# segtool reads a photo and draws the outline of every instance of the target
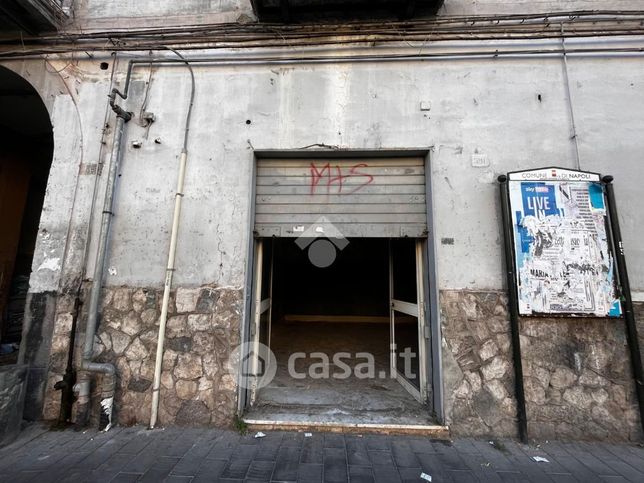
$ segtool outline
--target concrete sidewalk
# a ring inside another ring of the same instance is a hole
[[[0,450],[0,482],[7,482],[149,482],[292,482],[424,482],[430,475],[433,482],[488,482],[570,482],[621,481],[644,482],[644,449],[635,445],[595,443],[567,443],[551,442],[527,446],[508,440],[491,442],[486,440],[458,439],[451,442],[408,436],[353,435],[313,433],[309,438],[304,433],[268,432],[264,438],[255,438],[253,433],[243,436],[233,431],[177,428],[149,431],[142,427],[116,428],[106,433],[89,430],[80,433],[70,430],[54,432],[40,425],[33,425],[24,430],[17,442]],[[546,458],[549,462],[536,462],[534,456]]]

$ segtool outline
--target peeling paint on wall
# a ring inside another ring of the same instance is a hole
[[[54,258],[48,258],[43,261],[37,269],[37,271],[48,270],[55,271],[59,271],[61,267],[60,260],[59,256]]]

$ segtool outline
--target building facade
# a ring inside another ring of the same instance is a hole
[[[242,342],[260,341],[265,325],[262,301],[270,299],[277,355],[302,331],[295,322],[319,324],[321,316],[344,323],[378,319],[386,329],[368,329],[389,338],[389,317],[416,311],[419,380],[401,384],[426,408],[428,419],[458,435],[517,436],[517,413],[498,174],[553,166],[612,175],[641,336],[644,298],[644,254],[641,191],[644,118],[644,13],[638,0],[588,1],[469,1],[421,2],[418,11],[404,4],[365,19],[357,6],[347,14],[345,2],[329,2],[330,17],[314,2],[251,2],[247,0],[163,2],[81,0],[59,4],[63,16],[43,33],[19,36],[9,33],[0,42],[1,83],[18,75],[36,91],[43,106],[20,104],[28,95],[0,85],[11,134],[27,126],[4,159],[16,159],[45,138],[48,125],[34,133],[36,109],[45,108],[51,124],[50,158],[33,247],[18,362],[29,366],[24,415],[30,419],[57,419],[61,410],[60,384],[69,366],[79,370],[76,384],[86,384],[91,395],[74,403],[71,421],[100,416],[102,401],[113,405],[113,422],[125,425],[150,423],[160,319],[164,318],[164,284],[171,278],[160,377],[158,424],[225,426],[249,412],[262,393],[229,368],[231,355]],[[642,431],[624,320],[589,317],[522,317],[519,323],[529,437],[538,438],[642,440]],[[333,280],[298,260],[294,242],[322,214],[349,242]],[[82,371],[83,343],[96,287],[101,288],[92,363],[114,365],[115,374]],[[388,287],[399,275],[412,284],[416,299],[404,305]],[[320,339],[354,337],[328,325]],[[105,248],[103,280],[95,280],[97,256]],[[172,234],[176,235],[176,259],[168,271]],[[181,162],[185,161],[185,184],[177,190]],[[182,204],[175,231],[172,224],[177,198]],[[310,340],[301,349],[317,349]],[[113,203],[104,204],[113,188]]]

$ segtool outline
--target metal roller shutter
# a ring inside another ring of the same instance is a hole
[[[399,157],[385,158],[370,158],[259,159],[257,164],[255,230],[258,236],[300,237],[307,230],[321,224],[331,224],[345,237],[423,237],[427,235],[425,161],[423,157]]]

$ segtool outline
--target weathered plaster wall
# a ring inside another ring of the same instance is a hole
[[[623,320],[523,318],[519,321],[529,437],[536,439],[604,439],[640,441],[643,437]],[[498,436],[518,436],[514,372],[506,296],[499,292],[484,292],[442,291],[441,296],[442,318],[443,322],[446,419],[453,433],[463,435]],[[640,344],[644,343],[644,334],[640,333]]]
[[[502,255],[496,175],[507,171],[552,165],[575,168],[575,155],[561,59],[529,59],[467,60],[425,63],[305,65],[297,66],[196,67],[197,88],[178,255],[177,285],[211,283],[242,286],[248,228],[250,175],[253,149],[292,149],[319,143],[342,148],[396,148],[434,146],[433,180],[439,280],[440,288],[499,289],[503,286]],[[181,66],[154,70],[146,107],[159,118],[148,130],[133,122],[129,124],[110,250],[108,285],[145,285],[162,284],[182,133],[180,127],[185,115],[189,93],[188,73]],[[644,291],[644,249],[641,240],[644,213],[627,208],[639,204],[638,179],[644,175],[644,165],[639,162],[644,118],[637,107],[644,103],[642,80],[644,62],[639,58],[571,58],[571,85],[582,168],[614,174],[633,290]],[[148,68],[137,69],[137,81],[127,107],[138,113],[144,98]],[[487,154],[490,167],[472,168],[471,157],[474,153]],[[429,112],[419,110],[421,100],[432,104]],[[442,238],[454,238],[454,244],[440,244]],[[142,141],[142,148],[132,148],[132,141]],[[478,255],[476,264],[468,258],[473,251]]]
[[[612,0],[608,2],[599,0],[540,0],[536,1],[528,0],[446,0],[440,12],[441,15],[476,15],[553,12],[587,10],[640,10],[641,4],[636,0]]]
[[[254,14],[249,0],[189,0],[175,1],[89,0],[74,0],[72,9],[73,13],[68,29],[96,29],[107,28],[117,25],[131,27],[176,26],[234,22],[255,20]]]
[[[292,149],[317,144],[357,149],[434,147],[432,169],[438,262],[438,284],[443,293],[447,368],[452,356],[463,376],[451,372],[445,383],[451,415],[484,432],[491,428],[504,435],[513,431],[511,385],[507,368],[506,316],[498,300],[492,309],[475,309],[473,320],[493,320],[482,336],[468,321],[465,305],[448,301],[445,294],[463,290],[495,294],[504,287],[496,175],[507,171],[552,165],[576,167],[561,58],[501,58],[492,60],[264,66],[195,67],[197,89],[175,279],[180,290],[207,287],[240,293],[244,283],[249,226],[252,149]],[[122,421],[145,421],[147,400],[141,380],[149,381],[154,320],[151,313],[137,312],[131,300],[139,288],[157,296],[163,282],[183,123],[189,95],[189,77],[184,65],[168,67],[138,67],[127,108],[138,114],[147,97],[146,110],[156,113],[157,121],[146,129],[136,119],[128,124],[107,265],[106,284],[108,292],[122,287],[133,307],[103,312],[102,335],[111,335],[101,356],[121,365]],[[32,277],[33,312],[40,314],[41,328],[28,337],[38,360],[49,358],[49,342],[54,348],[51,359],[39,366],[44,377],[51,363],[50,388],[60,376],[70,317],[68,297],[52,309],[51,298],[65,293],[79,277],[96,179],[90,173],[99,169],[110,150],[112,115],[104,129],[109,72],[98,72],[96,59],[67,66],[62,73],[66,82],[57,91],[47,86],[40,91],[52,97],[52,118],[56,131],[56,152]],[[639,57],[570,58],[570,78],[582,168],[614,174],[633,289],[644,292],[644,248],[641,244],[643,211],[630,209],[640,205],[641,162],[644,91],[644,61]],[[571,323],[543,323],[558,340],[535,336],[526,328],[527,350],[536,361],[546,350],[555,349],[566,357],[542,369],[548,372],[549,385],[533,392],[535,408],[555,408],[558,398],[577,397],[583,416],[597,424],[602,410],[622,404],[629,419],[628,375],[622,359],[607,367],[597,353],[623,347],[623,334],[614,323],[589,323],[593,334],[608,341],[598,347]],[[485,376],[486,363],[478,352],[493,336],[503,366],[476,395],[475,409],[456,401],[463,390],[460,377]],[[200,401],[199,377],[173,378],[166,418],[176,421],[185,401]],[[598,368],[615,381],[592,383],[582,379],[586,367]],[[558,418],[552,434],[575,434],[560,421],[569,414],[552,412],[548,418]],[[573,372],[566,385],[549,390],[552,379],[565,368]],[[473,153],[489,155],[490,167],[473,168],[470,161]],[[477,350],[474,364],[459,365],[463,346]],[[210,386],[231,390],[229,384],[213,378],[204,381],[203,390]],[[53,416],[58,395],[48,391],[47,416]],[[95,214],[100,214],[104,177],[99,177]],[[227,343],[233,341],[242,317],[227,327]],[[570,353],[580,352],[584,366],[570,368]],[[96,240],[92,240],[86,276],[91,276]],[[125,64],[116,65],[116,82],[122,82]],[[202,331],[219,338],[214,324]],[[24,72],[38,65],[35,61],[21,64]],[[420,111],[420,101],[431,103],[431,111]],[[486,296],[469,304],[491,305]],[[483,418],[479,413],[486,403],[491,412]],[[113,343],[128,336],[126,347]],[[454,238],[454,244],[441,244],[443,238]],[[194,347],[198,331],[188,336]],[[620,429],[633,420],[619,419]],[[605,428],[588,429],[599,436]],[[223,412],[210,421],[220,423]],[[222,307],[208,312],[217,317]]]
[[[499,289],[503,286],[496,174],[545,165],[576,166],[561,59],[499,59],[493,60],[463,60],[422,63],[389,63],[268,66],[196,67],[197,85],[176,275],[177,285],[243,286],[248,229],[250,175],[253,149],[291,149],[318,143],[345,148],[396,148],[434,146],[432,174],[440,288]],[[146,96],[146,82],[151,78],[146,109],[155,113],[158,119],[149,129],[139,126],[137,118],[128,124],[108,262],[107,285],[160,286],[163,280],[184,119],[189,93],[189,75],[183,66],[158,68],[138,67],[127,107],[138,115]],[[30,290],[37,293],[75,285],[83,257],[96,173],[110,159],[112,114],[106,120],[109,71],[98,71],[98,60],[86,61],[62,71],[70,91],[56,74],[46,73],[47,82],[33,82],[50,104],[56,147]],[[644,292],[644,246],[640,243],[644,214],[632,209],[640,200],[638,179],[644,177],[644,165],[640,164],[641,140],[644,61],[637,57],[570,58],[570,78],[582,168],[613,174],[633,289]],[[12,64],[28,78],[46,67],[32,61]],[[490,167],[472,168],[471,154],[488,154]],[[91,245],[86,277],[92,274],[96,239]],[[104,177],[99,177],[96,213],[102,204]],[[126,62],[117,64],[117,79],[122,82]],[[419,110],[421,100],[432,104],[429,112]],[[57,61],[49,69],[66,67],[67,61]],[[468,259],[474,249],[478,255],[476,265]],[[454,244],[440,243],[443,238],[454,238]],[[135,149],[131,142],[140,141],[143,147]],[[94,230],[101,218],[94,216]],[[73,237],[66,243],[68,229]]]
[[[121,27],[142,27],[188,25],[244,21],[251,21],[255,19],[250,0],[186,0],[179,2],[175,1],[131,0],[74,0],[73,5],[73,14],[69,29],[90,29],[105,28],[117,25]],[[553,12],[587,10],[641,10],[641,3],[637,0],[613,0],[609,2],[598,0],[544,0],[540,1],[528,0],[446,0],[438,15],[482,15]]]

